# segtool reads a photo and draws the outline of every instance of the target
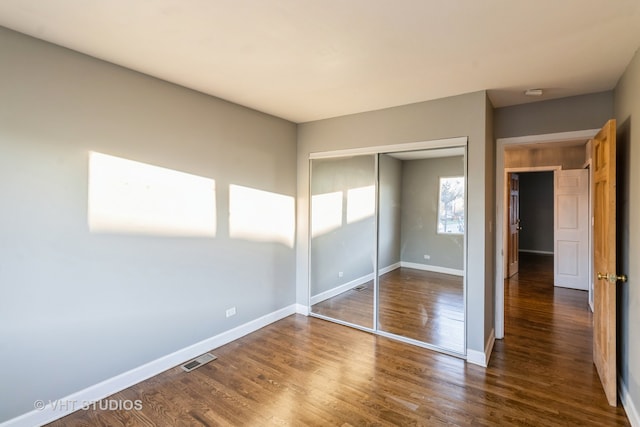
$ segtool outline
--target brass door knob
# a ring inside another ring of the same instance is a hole
[[[627,276],[623,274],[624,275],[619,275],[606,273],[602,273],[598,272],[597,275],[598,280],[607,280],[611,283],[616,283],[617,281],[626,282],[627,280]]]

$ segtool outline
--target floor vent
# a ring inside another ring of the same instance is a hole
[[[360,285],[353,288],[353,289],[357,291],[361,291],[367,288],[367,286],[365,285]]]
[[[212,361],[218,358],[210,353],[206,353],[182,365],[181,367],[184,371],[189,372],[211,361]]]

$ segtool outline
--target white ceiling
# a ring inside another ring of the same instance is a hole
[[[0,0],[0,25],[157,77],[296,122],[303,122],[434,99],[487,89],[495,107],[531,102],[521,93],[528,88],[544,88],[546,95],[533,101],[608,90],[612,89],[640,45],[640,0],[216,0]]]

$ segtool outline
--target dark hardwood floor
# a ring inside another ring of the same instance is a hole
[[[379,329],[386,332],[428,343],[459,353],[464,353],[464,300],[463,277],[408,268],[399,268],[382,275],[379,282]],[[312,308],[312,312],[369,328],[373,328],[373,281],[363,284],[362,289],[353,289],[316,304]]]
[[[138,411],[81,410],[50,425],[59,426],[215,426],[313,425],[317,426],[410,425],[436,426],[443,425],[480,426],[496,425],[553,426],[584,425],[596,426],[629,425],[623,409],[608,406],[591,358],[591,319],[585,292],[565,289],[554,289],[548,271],[548,259],[523,259],[521,272],[506,283],[506,338],[497,342],[488,369],[469,364],[463,360],[315,318],[298,315],[291,316],[213,351],[219,359],[189,373],[174,368],[112,396],[111,400],[140,399],[143,407]]]

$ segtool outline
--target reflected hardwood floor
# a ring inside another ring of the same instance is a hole
[[[460,353],[464,353],[464,298],[462,277],[407,268],[400,268],[381,276],[379,299],[379,329],[391,333],[431,344]]]
[[[293,315],[213,351],[219,359],[189,373],[174,368],[114,395],[108,399],[141,399],[143,408],[139,411],[79,411],[50,425],[55,426],[200,426],[334,425],[499,426],[505,425],[548,426],[584,425],[589,426],[629,426],[622,406],[609,407],[591,359],[591,321],[584,292],[553,288],[541,268],[523,259],[521,274],[506,283],[506,338],[497,342],[488,369],[469,364],[459,359],[315,318]]]
[[[399,268],[380,276],[379,309],[379,328],[383,331],[428,343],[460,353],[464,353],[464,302],[462,277],[407,268]],[[353,289],[314,305],[312,309],[314,313],[371,328],[373,327],[373,281],[365,284],[362,290]]]
[[[368,328],[373,328],[373,300],[374,296],[373,289],[373,281],[370,281],[356,288],[351,289],[326,300],[320,302],[312,306],[312,312],[321,315]]]

